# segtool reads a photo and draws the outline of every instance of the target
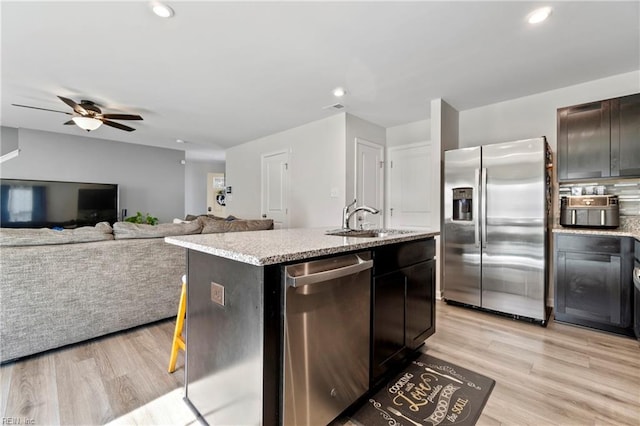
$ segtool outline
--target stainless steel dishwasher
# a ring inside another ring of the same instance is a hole
[[[369,381],[370,303],[372,261],[370,251],[352,254],[287,266],[284,267],[285,300],[283,422],[285,426],[326,425],[368,390]]]

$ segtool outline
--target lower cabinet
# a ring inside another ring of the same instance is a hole
[[[372,325],[371,372],[372,386],[378,384],[394,367],[402,365],[407,356],[424,343],[425,339],[435,332],[435,259],[435,241],[429,240],[386,246],[373,251],[374,271],[372,295]]]
[[[563,235],[556,234],[555,277],[555,319],[561,321],[627,335],[633,334],[632,325],[633,315],[632,310],[633,302],[632,295],[633,239],[628,237],[614,237]]]

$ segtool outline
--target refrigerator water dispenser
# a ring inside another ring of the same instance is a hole
[[[453,206],[452,219],[454,220],[473,221],[472,208],[472,198],[473,188],[469,187],[465,187],[463,188],[453,188]]]

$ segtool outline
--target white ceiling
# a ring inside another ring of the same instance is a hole
[[[193,157],[221,158],[222,149],[339,113],[322,107],[338,102],[330,92],[337,86],[344,86],[348,93],[340,102],[346,106],[345,111],[387,128],[429,117],[429,100],[441,97],[459,111],[640,69],[640,2],[527,2],[248,2],[166,1],[176,11],[173,19],[160,19],[151,13],[149,1],[47,1],[1,1],[1,125],[28,128],[185,150]],[[11,106],[12,103],[70,111],[55,95],[96,101],[107,112],[141,114],[145,121],[122,122],[137,129],[130,133],[104,126],[88,134],[75,126],[62,126],[70,117],[60,114]],[[551,5],[554,11],[549,20],[535,27],[526,23],[526,14],[540,5]],[[176,138],[188,142],[178,146]]]

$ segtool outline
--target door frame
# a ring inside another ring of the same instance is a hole
[[[391,213],[389,209],[391,208],[391,200],[390,198],[392,193],[391,188],[391,153],[403,150],[424,147],[430,148],[433,155],[433,145],[429,139],[417,142],[389,147],[387,149],[389,160],[385,162],[387,174],[386,174],[385,185],[387,189],[385,196],[385,206],[387,206],[387,210],[385,210],[386,224],[391,227]],[[432,181],[432,189],[434,194],[438,194],[438,191]],[[433,214],[438,217],[434,219],[439,224],[440,220],[439,213],[437,212]],[[432,177],[435,181],[434,171],[431,171]],[[433,224],[425,228],[436,228]],[[417,229],[424,228],[426,227],[415,227]]]
[[[271,152],[262,153],[260,157],[261,170],[260,173],[260,214],[261,219],[265,213],[264,196],[264,184],[263,180],[264,174],[264,161],[266,157],[268,157],[282,154],[286,154],[287,160],[286,159],[287,169],[285,170],[289,171],[290,161],[291,163],[291,153],[289,149],[283,149]],[[289,204],[290,192],[290,184],[288,174],[285,183],[285,187],[283,191],[284,202],[286,211],[285,219],[282,223],[282,228],[288,228],[290,224]]]
[[[386,175],[385,171],[386,167],[386,153],[385,146],[365,139],[360,137],[354,137],[354,159],[353,168],[354,176],[353,183],[354,185],[353,190],[354,198],[357,198],[358,188],[358,145],[363,145],[380,151],[382,164],[380,176],[378,184],[378,195],[382,205],[380,208],[381,214],[381,226],[383,229],[386,225],[386,204],[385,183]],[[346,202],[348,203],[352,200],[348,200]]]

